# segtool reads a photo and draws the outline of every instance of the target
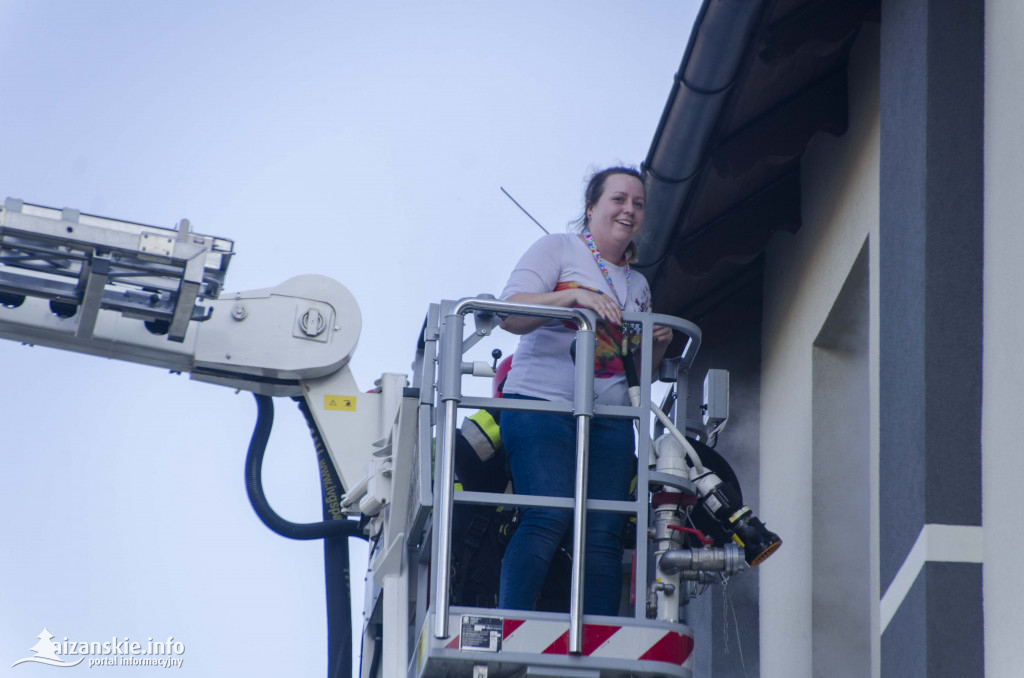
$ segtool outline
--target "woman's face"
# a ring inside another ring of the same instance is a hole
[[[588,209],[589,227],[595,237],[628,243],[638,234],[643,224],[645,201],[645,192],[643,184],[638,178],[627,174],[613,174],[606,178],[603,191],[597,201]]]

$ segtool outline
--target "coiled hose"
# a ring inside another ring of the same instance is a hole
[[[328,520],[311,523],[294,523],[283,518],[274,511],[266,497],[262,483],[262,464],[273,423],[274,409],[272,397],[254,393],[258,410],[257,419],[248,450],[245,467],[245,482],[247,494],[254,511],[260,519],[269,529],[283,537],[299,540],[309,540],[330,537],[355,537],[364,538],[359,521],[345,519],[339,520]]]

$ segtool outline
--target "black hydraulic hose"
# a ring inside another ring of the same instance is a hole
[[[284,537],[299,540],[321,539],[327,537],[362,537],[360,522],[346,519],[299,524],[289,521],[278,515],[270,505],[265,495],[262,484],[262,464],[273,423],[273,402],[271,397],[254,393],[258,409],[257,419],[248,450],[245,467],[245,483],[248,496],[254,511],[263,523],[274,532]]]
[[[351,678],[353,644],[351,614],[351,590],[348,537],[330,537],[324,539],[324,560],[328,635],[328,678]]]
[[[324,560],[328,637],[328,678],[351,678],[353,645],[351,614],[351,589],[349,547],[348,536],[324,538]],[[341,482],[315,419],[304,397],[294,397],[305,419],[314,443],[320,473],[323,517],[325,521],[343,520],[340,503]]]

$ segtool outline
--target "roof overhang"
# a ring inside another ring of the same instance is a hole
[[[778,231],[794,233],[801,227],[799,160],[811,139],[820,132],[841,136],[847,129],[847,67],[850,51],[864,21],[879,21],[879,0],[704,0],[643,168],[647,195],[647,214],[640,242],[640,269],[650,278],[656,310],[690,319],[703,327],[710,343],[760,306],[761,256],[771,236]]]

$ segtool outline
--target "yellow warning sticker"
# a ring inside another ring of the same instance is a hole
[[[324,395],[324,410],[356,411],[356,396],[340,395]]]

